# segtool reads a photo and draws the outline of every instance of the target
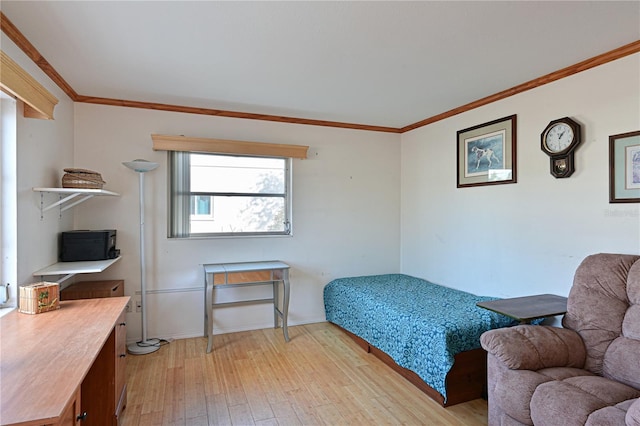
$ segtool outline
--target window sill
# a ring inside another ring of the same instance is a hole
[[[16,309],[16,307],[1,307],[0,310],[0,318],[7,314]]]
[[[258,235],[254,234],[248,235],[201,235],[185,237],[166,237],[170,241],[195,240],[220,239],[238,239],[261,238],[288,238],[293,237],[293,233],[288,234],[280,234]]]

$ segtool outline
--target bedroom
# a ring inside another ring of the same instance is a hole
[[[576,266],[586,254],[605,251],[635,253],[639,252],[640,226],[638,205],[608,203],[608,136],[640,129],[640,54],[634,54],[536,88],[405,133],[378,132],[74,103],[3,34],[1,48],[59,99],[55,121],[18,120],[18,283],[33,282],[32,272],[56,261],[56,234],[67,229],[116,229],[123,260],[98,276],[102,279],[122,278],[135,284],[137,275],[137,180],[120,163],[140,157],[162,164],[157,172],[147,178],[148,210],[157,212],[147,220],[149,240],[149,335],[176,339],[202,335],[202,263],[279,259],[292,264],[290,325],[323,322],[322,287],[333,278],[353,275],[401,272],[478,294],[507,297],[538,293],[567,294]],[[182,241],[166,239],[166,153],[151,151],[151,133],[309,145],[309,159],[294,161],[294,238],[215,239]],[[456,189],[455,138],[458,130],[514,114],[518,116],[518,180],[516,184]],[[106,188],[123,194],[117,199],[95,199],[59,217],[54,211],[41,221],[38,200],[31,187],[57,186],[63,168],[72,166],[99,170],[107,182]],[[586,138],[576,152],[576,173],[568,179],[554,179],[549,173],[549,159],[540,149],[540,133],[551,120],[568,115],[583,123]],[[270,327],[270,312],[264,305],[222,311],[216,321],[224,333]],[[139,336],[138,315],[132,313],[128,338],[134,340]],[[127,287],[126,293],[133,296],[136,288]],[[597,54],[622,46],[623,42]]]

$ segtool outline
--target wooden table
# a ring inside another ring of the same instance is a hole
[[[212,352],[213,340],[213,308],[218,307],[259,303],[273,303],[274,309],[274,328],[278,328],[281,318],[284,337],[286,342],[290,340],[288,334],[287,321],[290,292],[289,273],[289,265],[279,261],[260,261],[256,262],[209,264],[204,264],[205,286],[205,335],[208,339],[207,353]],[[266,285],[272,285],[273,297],[269,298],[217,303],[213,301],[214,290],[243,286]],[[281,282],[283,286],[283,298],[281,308],[278,307],[279,299],[279,286]]]
[[[522,324],[526,324],[535,319],[548,317],[565,314],[567,309],[567,298],[561,296],[549,294],[537,295],[480,302],[476,303],[477,306],[508,316],[517,320]]]
[[[117,375],[125,372],[120,370],[119,360],[124,360],[124,340],[120,346],[117,341],[123,339],[126,328],[122,320],[129,297],[115,297],[106,299],[91,299],[60,302],[61,309],[35,315],[20,313],[16,310],[0,318],[1,341],[0,356],[0,421],[2,425],[76,425],[81,406],[83,411],[89,406],[87,418],[88,424],[112,425],[116,423],[117,397]],[[85,392],[85,386],[89,386],[89,391]],[[126,385],[123,392],[126,399]]]

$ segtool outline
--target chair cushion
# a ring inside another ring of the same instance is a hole
[[[584,426],[618,426],[625,425],[625,418],[629,408],[636,399],[631,399],[612,406],[605,407],[590,414]]]
[[[496,357],[510,369],[518,369],[537,370],[550,367],[570,367],[583,368],[586,356],[585,347],[579,334],[572,330],[546,326],[524,325],[519,325],[512,327],[495,329],[485,332],[481,337],[481,344],[483,348]]]
[[[628,400],[640,397],[640,391],[624,384],[598,376],[577,376],[558,381],[553,381],[542,384],[536,388],[531,399],[531,418],[534,424],[558,424],[558,419],[562,419],[562,425],[584,425],[592,413],[606,407],[615,405]],[[600,414],[605,417],[609,414],[615,416],[617,412],[606,411]]]
[[[640,340],[640,304],[635,304],[630,306],[626,313],[623,321],[622,330],[622,334],[626,337],[632,339]]]
[[[532,424],[530,401],[537,387],[547,382],[582,376],[592,376],[593,374],[585,370],[574,368],[547,368],[536,371],[522,370],[514,370],[503,368],[498,369],[493,369],[498,375],[490,404],[494,404],[498,406],[512,418],[523,424]],[[497,359],[490,357],[495,363]]]
[[[604,355],[611,342],[622,334],[622,323],[630,304],[628,290],[634,293],[635,289],[627,289],[629,280],[630,287],[640,285],[640,265],[633,265],[640,257],[636,255],[602,254],[592,255],[584,259],[576,271],[573,284],[568,297],[567,312],[563,319],[563,326],[577,331],[583,338],[587,353],[585,368],[596,374],[601,375],[603,370]]]
[[[630,304],[636,305],[640,305],[640,263],[636,262],[629,270],[629,274],[627,278],[627,294]]]
[[[625,419],[627,426],[640,426],[640,397],[634,401],[632,403],[629,407],[626,414]]]
[[[619,337],[610,344],[605,354],[603,368],[603,376],[626,384],[640,390],[640,340],[631,339],[624,337]]]

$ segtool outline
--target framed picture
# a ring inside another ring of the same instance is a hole
[[[640,202],[640,131],[636,131],[627,133],[609,136],[610,191],[609,203],[636,203]]]
[[[516,114],[493,121],[465,129],[457,132],[457,188],[487,185],[517,183],[516,166]]]

